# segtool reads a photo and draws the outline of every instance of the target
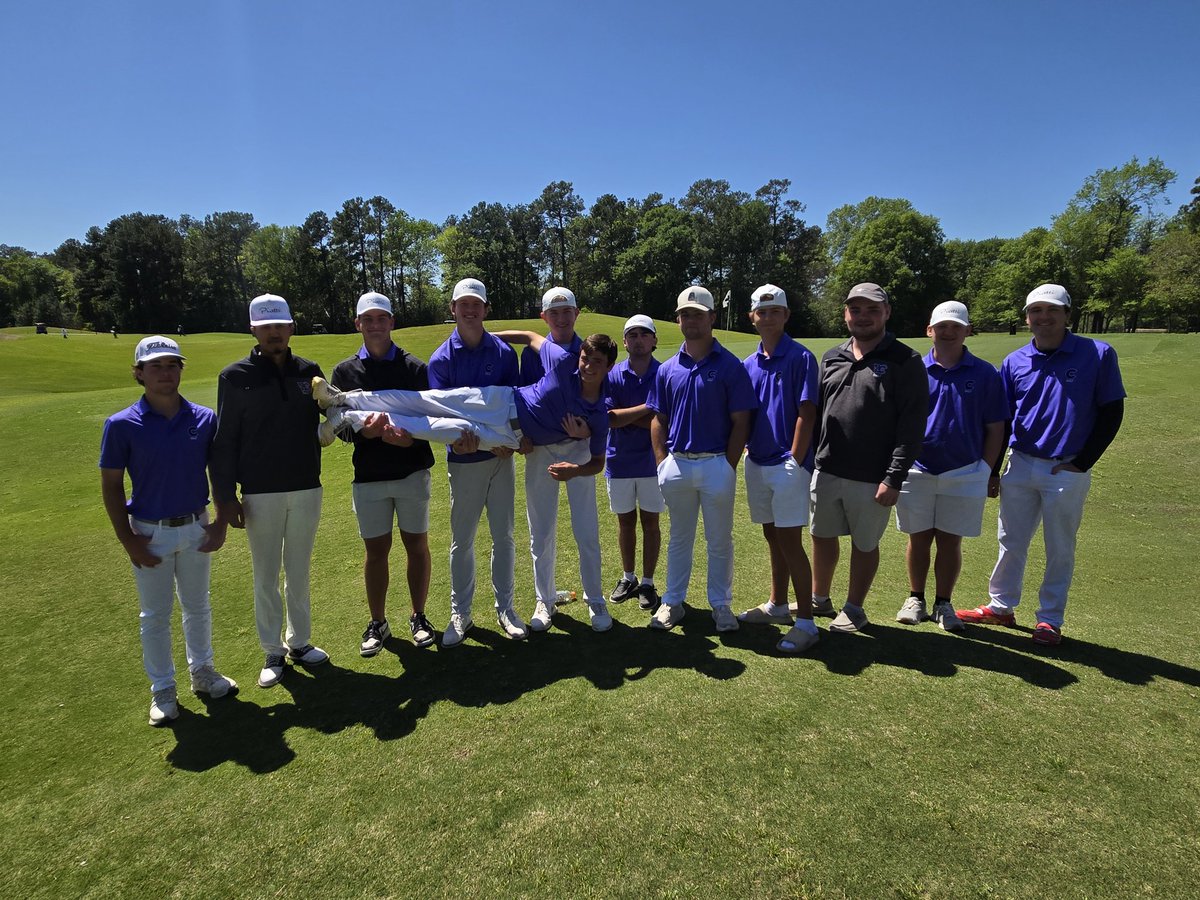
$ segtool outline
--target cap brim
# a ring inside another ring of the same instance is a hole
[[[474,292],[469,291],[461,294],[453,298],[454,303],[461,299],[470,298],[477,299],[486,304],[488,302],[486,297]]]
[[[677,312],[689,309],[693,309],[708,312],[713,312],[713,309],[700,303],[686,301],[677,305],[676,312]]]
[[[138,363],[142,363],[152,361],[161,358],[172,358],[182,360],[186,360],[186,357],[181,354],[166,352],[157,352],[141,357],[138,361]]]
[[[251,321],[251,327],[264,325],[283,324],[294,324],[294,319],[269,319],[267,320]]]

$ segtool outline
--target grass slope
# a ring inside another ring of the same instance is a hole
[[[1196,336],[1114,335],[1130,396],[1123,432],[1095,471],[1062,648],[1038,651],[1023,630],[971,628],[964,638],[893,623],[906,588],[901,537],[889,531],[869,609],[875,623],[866,635],[830,635],[805,659],[777,656],[775,628],[749,628],[719,639],[705,610],[695,607],[675,633],[650,632],[635,605],[616,606],[613,632],[593,635],[581,604],[565,606],[552,632],[518,644],[500,637],[481,589],[473,634],[457,649],[418,651],[397,638],[374,660],[356,655],[366,610],[361,584],[361,548],[350,509],[348,447],[325,452],[325,501],[312,578],[315,638],[334,658],[322,671],[291,670],[278,689],[260,691],[246,538],[235,531],[213,565],[216,664],[243,685],[238,697],[207,703],[182,691],[183,714],[172,729],[148,728],[132,575],[102,511],[95,468],[102,419],[138,397],[128,369],[135,337],[34,335],[19,328],[0,333],[0,449],[10,475],[0,487],[4,672],[0,867],[10,896],[540,896],[1063,897],[1196,896],[1193,867],[1200,852],[1195,599],[1200,483],[1189,469],[1200,445],[1194,393],[1200,377]],[[249,351],[248,335],[187,336],[184,394],[211,405],[219,368]],[[440,626],[448,618],[448,495],[439,453],[430,526],[435,565],[429,615]],[[765,597],[766,556],[738,499],[735,606],[751,606]],[[996,549],[991,525],[966,547],[959,605],[980,602]],[[358,346],[354,336],[297,337],[294,348],[329,369]],[[397,341],[426,359],[449,326],[399,331]],[[559,583],[575,586],[577,562],[563,507],[559,548]],[[971,340],[974,351],[995,362],[1024,339],[989,335]],[[612,516],[602,515],[606,585],[619,574]],[[533,604],[528,557],[518,553],[518,608],[527,616]],[[394,565],[392,618],[402,631],[406,599]],[[580,329],[619,332],[621,320],[588,315]],[[740,356],[754,348],[748,335],[721,335]],[[698,547],[693,599],[702,598],[703,550]],[[663,356],[677,344],[677,330],[662,325]],[[1041,554],[1035,546],[1028,581],[1032,597]]]

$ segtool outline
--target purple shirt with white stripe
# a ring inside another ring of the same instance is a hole
[[[770,357],[764,355],[761,341],[757,350],[743,361],[758,399],[758,406],[747,447],[750,459],[759,466],[772,466],[781,464],[790,457],[800,405],[805,402],[817,403],[819,399],[818,386],[818,362],[808,349],[784,334]],[[812,472],[814,451],[811,442],[800,463]]]
[[[1013,449],[1042,459],[1058,459],[1075,455],[1082,449],[1094,427],[1098,407],[1126,397],[1115,351],[1109,344],[1068,332],[1060,347],[1048,353],[1039,352],[1032,341],[1007,356],[1001,365],[1001,375],[1013,423],[1013,432],[1010,445]]]
[[[667,419],[667,446],[671,453],[725,453],[732,426],[730,413],[757,410],[758,402],[748,374],[740,361],[714,338],[710,353],[702,360],[694,360],[687,354],[685,345],[674,355],[660,365],[647,401],[650,408]]]
[[[935,476],[982,460],[986,424],[1008,421],[1009,414],[1003,386],[999,374],[991,364],[974,356],[964,346],[962,360],[955,366],[947,370],[937,362],[931,350],[924,358],[929,386],[929,409],[922,449],[914,465]]]

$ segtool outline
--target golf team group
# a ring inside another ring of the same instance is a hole
[[[179,391],[185,357],[175,339],[155,335],[138,342],[132,370],[144,396],[105,421],[99,463],[105,511],[132,564],[139,597],[141,644],[152,695],[149,724],[164,725],[180,715],[170,632],[176,595],[179,601],[192,692],[221,698],[237,686],[214,668],[209,593],[211,554],[224,544],[229,526],[246,531],[253,569],[255,622],[265,660],[257,684],[267,689],[281,681],[288,663],[317,667],[330,657],[312,642],[309,583],[322,499],[321,449],[341,439],[353,443],[353,506],[365,550],[364,579],[369,618],[359,652],[373,657],[391,636],[386,609],[394,531],[403,544],[413,643],[455,647],[473,628],[476,534],[485,514],[491,538],[491,578],[497,627],[514,641],[551,628],[557,606],[575,597],[555,584],[558,489],[565,482],[584,605],[596,632],[613,627],[608,604],[636,599],[654,628],[672,630],[684,617],[698,522],[704,523],[707,599],[718,633],[750,625],[783,628],[778,650],[802,654],[820,640],[813,616],[831,617],[829,631],[856,632],[869,626],[864,606],[879,564],[879,544],[895,507],[898,528],[906,534],[910,593],[895,618],[957,632],[967,623],[1014,626],[1030,544],[1040,523],[1047,552],[1032,641],[1059,644],[1091,469],[1119,431],[1125,394],[1113,347],[1069,331],[1071,298],[1062,286],[1044,283],[1028,295],[1023,312],[1033,339],[995,367],[968,351],[969,310],[954,300],[932,309],[924,358],[887,330],[892,305],[883,287],[865,282],[851,289],[843,306],[848,338],[819,360],[785,332],[790,312],[785,291],[769,283],[752,292],[749,318],[761,340],[755,353],[740,361],[714,338],[714,296],[702,286],[686,287],[676,302],[680,349],[659,363],[657,324],[642,314],[624,323],[622,362],[612,337],[576,335],[577,298],[563,286],[545,292],[541,314],[550,334],[485,329],[489,306],[485,284],[468,277],[454,287],[450,308],[456,328],[426,364],[393,343],[393,306],[382,293],[362,294],[354,322],[363,346],[325,377],[318,364],[290,352],[294,323],[286,300],[268,293],[249,302],[253,349],[220,373],[216,411],[187,401]],[[762,527],[770,562],[770,594],[763,603],[736,614],[732,607],[734,505],[738,465],[742,465],[751,520]],[[425,615],[432,566],[428,535],[433,443],[445,444],[450,508],[450,617],[440,637]],[[961,539],[980,535],[986,497],[999,497],[998,554],[985,606],[955,611],[951,597],[961,569]],[[515,605],[515,452],[525,455],[524,484],[536,600],[527,623]],[[622,574],[607,597],[602,586],[596,475],[603,472],[616,525]],[[843,536],[849,536],[848,591],[839,609],[830,596]],[[663,508],[670,511],[664,590],[656,588]]]

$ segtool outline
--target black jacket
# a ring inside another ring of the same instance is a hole
[[[823,354],[819,374],[820,412],[815,466],[819,470],[845,479],[901,487],[922,446],[928,410],[928,388],[926,368],[919,354],[887,333],[878,346],[860,360],[855,359],[849,340]]]
[[[240,483],[242,494],[271,493],[303,490],[320,487],[321,450],[317,436],[319,410],[312,396],[311,379],[324,374],[316,363],[289,353],[282,371],[255,346],[247,358],[231,364],[221,372],[218,380],[217,423],[210,459],[214,496],[219,502],[236,499],[236,486]]]
[[[426,363],[398,347],[393,360],[377,360],[368,356],[364,359],[356,355],[338,364],[333,371],[332,384],[342,391],[356,389],[372,391],[393,389],[414,390],[425,390],[429,388]],[[412,447],[400,447],[386,443],[380,439],[363,438],[356,432],[352,432],[354,483],[366,483],[402,479],[415,472],[431,468],[434,463],[433,453],[427,440],[414,440]]]

